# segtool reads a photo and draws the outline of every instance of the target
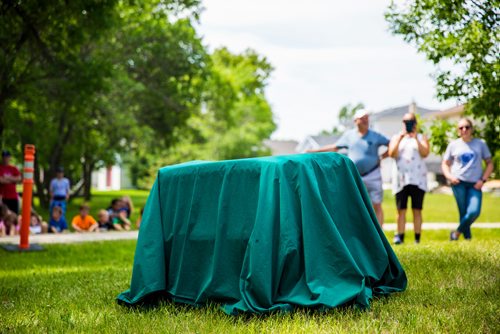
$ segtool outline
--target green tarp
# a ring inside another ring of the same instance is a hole
[[[118,295],[118,302],[129,305],[137,305],[153,295],[167,296],[175,301],[198,305],[210,301],[221,302],[226,313],[252,312],[260,313],[278,310],[289,310],[296,306],[328,308],[349,304],[367,307],[373,295],[382,295],[405,290],[407,282],[405,273],[378,224],[367,193],[354,165],[347,157],[334,153],[320,153],[212,162],[193,162],[171,166],[160,169],[144,210],[136,250],[130,289]]]

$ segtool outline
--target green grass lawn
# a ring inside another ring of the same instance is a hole
[[[459,215],[457,206],[453,195],[441,194],[427,193],[424,199],[423,216],[424,222],[459,222]],[[481,215],[476,222],[500,222],[500,197],[498,194],[488,193],[483,193],[483,198]],[[386,222],[392,223],[396,222],[396,206],[394,197],[390,191],[385,191],[384,194],[383,208]],[[411,209],[407,211],[407,217],[408,221],[412,221]]]
[[[197,309],[177,304],[165,303],[156,308],[147,310],[125,308],[116,304],[115,297],[129,286],[135,241],[127,241],[65,245],[47,245],[44,252],[19,254],[0,251],[0,332],[62,332],[205,333],[327,333],[338,332],[352,333],[365,332],[403,333],[408,332],[429,333],[436,332],[459,333],[499,333],[500,291],[500,265],[498,254],[500,243],[500,229],[475,229],[473,242],[448,242],[448,231],[427,231],[425,242],[419,245],[409,244],[394,249],[407,273],[409,285],[406,292],[374,300],[369,311],[359,311],[352,308],[331,310],[326,312],[299,310],[292,313],[263,316],[228,316],[221,311],[218,305],[211,305]]]
[[[458,222],[458,210],[453,196],[444,194],[426,194],[423,213],[424,221],[431,222]],[[119,198],[126,195],[131,197],[135,207],[131,219],[133,223],[137,220],[140,208],[144,206],[149,192],[141,190],[122,190],[120,191],[94,191],[90,204],[91,208],[91,215],[97,218],[97,212],[101,209],[107,208],[113,198]],[[482,213],[477,222],[500,222],[500,196],[489,193],[485,193],[483,197]],[[395,201],[390,191],[385,191],[383,206],[385,217],[385,222],[393,224],[396,220],[396,212]],[[71,218],[78,213],[78,208],[83,202],[83,198],[74,198],[68,206],[67,219],[70,223]],[[46,220],[48,217],[48,210],[41,208],[36,201],[34,206],[42,215]],[[407,216],[408,221],[413,221],[410,210]]]

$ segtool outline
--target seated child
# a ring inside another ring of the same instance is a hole
[[[62,215],[62,208],[59,206],[55,206],[52,211],[52,216],[49,223],[49,233],[62,233],[68,230],[68,227],[65,219]]]
[[[99,232],[98,224],[93,217],[88,214],[90,210],[88,205],[80,205],[80,214],[76,216],[72,219],[72,225],[76,232]]]
[[[31,234],[38,234],[47,233],[48,231],[48,225],[47,223],[43,221],[42,217],[33,209],[31,209],[30,221],[30,225],[29,229]],[[22,223],[22,215],[18,215],[18,226],[21,227]]]
[[[128,196],[124,196],[121,198],[122,204],[122,210],[126,211],[126,216],[129,220],[133,210],[133,204],[131,198]]]
[[[9,210],[9,208],[4,204],[0,202],[0,236],[13,236],[17,234],[18,228],[18,222],[17,217],[15,213]]]
[[[110,208],[108,208],[109,219],[111,223],[112,228],[116,230],[129,230],[131,226],[131,223],[127,217],[127,213],[125,209],[125,205],[122,200],[118,199],[113,199]]]
[[[103,231],[108,231],[106,230],[110,229],[110,223],[109,214],[107,210],[101,209],[98,213],[98,219],[99,229]]]

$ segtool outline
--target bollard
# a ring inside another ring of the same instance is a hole
[[[33,181],[34,169],[35,147],[34,145],[26,144],[24,150],[24,159],[23,182],[22,210],[22,221],[20,233],[20,243],[19,248],[22,250],[26,250],[30,248],[29,241],[30,228],[31,212],[32,201]]]
[[[33,185],[35,145],[26,144],[24,151],[24,164],[22,210],[22,219],[20,233],[20,241],[19,245],[5,244],[0,245],[0,247],[10,252],[23,252],[42,251],[45,249],[37,244],[30,244],[29,241],[31,213],[31,208]]]

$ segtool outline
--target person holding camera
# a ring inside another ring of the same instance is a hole
[[[389,156],[395,159],[395,168],[393,169],[392,186],[396,201],[397,211],[397,233],[394,238],[394,244],[400,244],[404,243],[406,220],[406,215],[408,198],[411,197],[415,238],[415,244],[420,242],[422,219],[422,212],[424,196],[427,189],[427,170],[424,158],[428,156],[430,151],[429,147],[429,143],[425,135],[418,133],[417,121],[414,113],[408,113],[403,116],[403,130],[398,134],[392,137],[388,148]]]

